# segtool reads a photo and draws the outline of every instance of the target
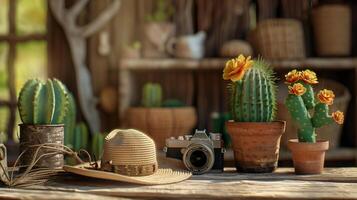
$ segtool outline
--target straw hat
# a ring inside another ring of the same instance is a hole
[[[95,169],[88,163],[86,163],[74,166],[65,166],[63,167],[65,171],[85,176],[102,179],[149,185],[160,184],[165,184],[179,182],[187,179],[191,177],[191,173],[183,170],[165,169],[159,169],[158,166],[155,143],[150,137],[143,133],[134,129],[122,130],[116,129],[109,133],[105,138],[103,156],[100,165],[100,169]]]

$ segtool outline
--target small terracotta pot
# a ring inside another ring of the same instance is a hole
[[[234,153],[235,163],[237,170],[241,172],[256,173],[260,173],[273,172],[277,167],[278,160],[279,156],[280,140],[281,136],[285,131],[286,121],[262,122],[237,122],[229,121],[225,123],[228,132],[231,136],[232,140],[232,145]]]
[[[323,170],[324,166],[325,154],[329,147],[329,141],[324,140],[318,141],[315,143],[310,143],[300,142],[299,143],[297,139],[292,139],[288,141],[288,147],[292,153],[295,171],[296,174],[321,174]]]

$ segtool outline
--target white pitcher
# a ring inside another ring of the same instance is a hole
[[[173,56],[178,58],[182,58],[199,59],[204,57],[204,44],[206,37],[206,33],[202,31],[201,31],[196,34],[192,35],[181,36],[176,38],[171,38],[167,43],[166,48],[167,52]]]

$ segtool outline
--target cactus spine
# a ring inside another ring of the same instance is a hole
[[[327,90],[323,90],[319,92],[318,97],[318,101],[316,101],[312,85],[318,83],[317,78],[315,73],[309,70],[306,70],[301,72],[294,70],[286,74],[286,83],[289,84],[289,94],[286,99],[285,104],[289,111],[293,119],[297,122],[299,126],[298,131],[298,138],[299,142],[305,142],[316,143],[316,136],[315,129],[331,123],[335,120],[338,123],[343,123],[343,113],[340,112],[342,116],[342,121],[339,121],[329,114],[329,109],[328,105],[332,105],[334,97],[333,91]],[[313,116],[311,116],[309,110],[313,110]]]
[[[274,120],[276,111],[276,87],[274,74],[272,70],[262,59],[258,59],[258,60],[254,62],[252,67],[246,71],[242,79],[234,82],[230,85],[231,99],[231,113],[234,121],[239,122],[269,122]]]
[[[146,83],[143,88],[142,93],[142,105],[145,107],[160,107],[162,103],[162,89],[160,84],[156,83]]]
[[[18,101],[18,107],[21,119],[24,124],[59,124],[63,123],[68,109],[68,95],[67,90],[63,83],[56,79],[49,79],[44,83],[37,79],[32,79],[27,81],[21,90]]]

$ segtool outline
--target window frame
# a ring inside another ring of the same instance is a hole
[[[48,36],[47,31],[44,33],[36,33],[20,35],[16,34],[16,8],[17,0],[8,0],[8,11],[7,9],[8,32],[4,34],[0,34],[0,43],[6,43],[8,46],[8,50],[6,58],[6,70],[8,75],[7,82],[7,86],[9,94],[9,100],[0,99],[0,107],[9,107],[9,116],[7,119],[7,125],[6,132],[8,137],[8,143],[13,141],[13,132],[15,125],[16,119],[17,99],[15,83],[16,73],[15,65],[16,55],[16,47],[18,43],[33,41],[43,41],[48,42]]]

